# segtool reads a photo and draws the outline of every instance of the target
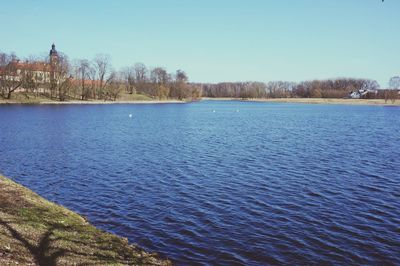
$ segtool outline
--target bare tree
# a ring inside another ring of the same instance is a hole
[[[170,80],[170,76],[164,68],[160,67],[155,67],[157,68],[152,69],[150,75],[150,79],[152,83],[157,84],[167,84]]]
[[[80,90],[80,94],[81,100],[85,100],[88,99],[90,93],[89,89],[89,85],[87,81],[90,80],[91,67],[90,62],[86,59],[81,59],[76,62],[76,67],[75,65],[76,73],[76,77],[79,82]]]
[[[143,82],[143,83],[147,81],[147,73],[148,71],[146,67],[143,63],[136,63],[134,66],[135,79],[136,83],[140,83]]]
[[[11,61],[11,55],[8,55],[10,54],[0,52],[0,67],[4,67],[10,63]]]
[[[151,90],[149,92],[152,96],[156,96],[160,98],[167,97],[169,93],[168,83],[170,82],[171,78],[171,77],[164,68],[160,67],[155,67],[157,68],[152,69],[150,73],[150,80],[152,84]]]
[[[179,82],[186,82],[184,83],[188,82],[188,78],[187,74],[183,71],[179,69],[179,70],[176,71],[176,81]]]
[[[170,91],[170,96],[173,98],[183,99],[188,97],[190,93],[188,83],[187,85],[188,80],[188,76],[185,72],[181,70],[177,70],[175,76],[175,80],[172,85]]]
[[[122,82],[121,82],[120,78],[114,70],[113,72],[111,72],[107,80],[104,93],[104,100],[111,100],[115,101],[117,99],[123,88]]]
[[[191,96],[193,100],[197,100],[201,98],[202,94],[202,90],[201,86],[197,85],[192,85],[191,88]]]
[[[123,81],[123,82],[125,85],[125,91],[130,94],[136,93],[135,88],[135,73],[134,68],[130,67],[127,67],[122,70],[121,74]]]
[[[60,101],[65,101],[69,95],[73,85],[72,82],[72,77],[69,77],[65,79],[58,85],[58,97]]]
[[[2,54],[0,57],[0,65],[2,65],[0,69],[0,93],[3,98],[10,99],[13,92],[20,88],[22,84],[22,80],[19,75],[17,67],[18,63],[16,59],[15,55],[11,54],[12,55]]]
[[[392,77],[389,81],[389,87],[393,89],[400,89],[400,76],[396,76]]]
[[[367,90],[376,90],[380,89],[380,85],[379,84],[376,80],[366,79],[367,80],[363,80],[362,89]]]
[[[267,97],[276,98],[285,98],[291,96],[292,91],[295,86],[295,84],[291,82],[279,81],[270,81],[265,85],[266,91],[266,95]]]
[[[93,61],[94,67],[96,71],[98,80],[98,90],[97,97],[103,97],[104,92],[105,88],[110,81],[111,63],[110,55],[98,54]]]
[[[143,63],[136,63],[133,68],[135,77],[134,76],[135,81],[135,85],[137,92],[142,93],[148,93],[148,90],[147,90],[149,87],[147,83],[148,81],[148,71],[146,67]]]
[[[56,65],[50,66],[53,68],[50,70],[54,73],[51,76],[51,87],[54,88],[57,93],[57,96],[60,101],[62,101],[66,100],[68,94],[71,87],[71,81],[68,77],[70,73],[70,64],[68,58],[65,54],[59,53],[58,54],[58,59]]]

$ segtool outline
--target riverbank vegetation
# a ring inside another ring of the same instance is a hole
[[[168,73],[164,67],[149,68],[142,63],[136,63],[130,66],[115,70],[112,66],[110,56],[98,54],[93,60],[81,59],[70,61],[67,55],[57,52],[57,63],[52,63],[51,58],[31,58],[20,61],[15,54],[0,53],[0,98],[11,100],[13,95],[17,93],[24,95],[26,99],[33,98],[44,98],[61,101],[76,100],[87,101],[91,100],[114,101],[122,99],[163,100],[167,99],[190,100],[195,100],[201,97],[201,88],[194,84],[190,84],[188,75],[182,70],[178,70],[174,73]]]
[[[129,244],[127,240],[102,231],[94,227],[79,215],[60,206],[46,200],[29,190],[0,175],[0,265],[131,265],[171,265],[170,261],[159,259],[156,254],[148,253],[135,246]]]

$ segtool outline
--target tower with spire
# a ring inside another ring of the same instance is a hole
[[[58,53],[56,49],[55,50],[55,45],[53,42],[52,47],[52,48],[49,53],[50,59],[50,63],[52,66],[56,66],[58,62]]]
[[[53,42],[52,47],[52,48],[49,53],[50,61],[50,70],[51,68],[50,76],[50,80],[53,81],[56,79],[56,75],[59,58],[58,57],[58,53],[56,49],[55,50],[55,45]]]

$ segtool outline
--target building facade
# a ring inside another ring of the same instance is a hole
[[[21,81],[24,79],[33,79],[37,83],[50,83],[57,78],[57,69],[59,62],[59,56],[54,44],[52,44],[52,48],[49,53],[49,61],[41,61],[29,62],[27,61],[23,62],[15,58],[10,61],[6,66],[0,67],[0,74],[4,79],[16,81]]]

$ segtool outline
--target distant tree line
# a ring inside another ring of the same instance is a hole
[[[292,93],[293,89],[296,84],[292,82],[276,81],[266,83],[260,82],[228,82],[213,84],[201,84],[202,92],[203,97],[219,97],[242,98],[273,98],[292,97]]]
[[[267,83],[259,82],[228,82],[213,84],[196,84],[201,86],[203,97],[218,97],[241,98],[344,98],[349,97],[351,92],[364,91],[368,92],[361,96],[361,98],[377,98],[389,100],[395,100],[398,96],[398,91],[400,88],[400,77],[392,77],[389,83],[391,89],[381,89],[377,81],[368,79],[339,78],[335,79],[319,80],[305,81],[298,83],[283,81],[272,81]]]

